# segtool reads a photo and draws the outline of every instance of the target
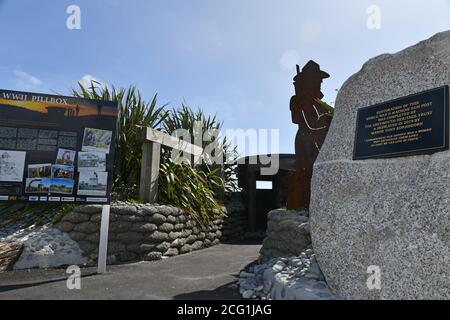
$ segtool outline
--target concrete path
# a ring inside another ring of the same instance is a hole
[[[63,269],[51,270],[23,270],[11,272],[0,273],[0,299],[144,299],[205,299],[210,300],[221,299],[240,299],[238,288],[234,281],[235,277],[242,268],[257,259],[260,246],[259,244],[221,244],[221,245],[168,259],[154,262],[145,262],[115,266],[108,266],[108,273],[103,275],[95,275],[96,268],[86,268],[82,270],[81,290],[67,290],[66,282],[68,276]]]

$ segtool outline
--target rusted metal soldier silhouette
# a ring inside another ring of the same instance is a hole
[[[322,80],[331,76],[327,73],[320,70],[320,66],[311,59],[303,68],[301,72],[297,64],[297,74],[294,78],[295,95],[290,99],[290,108],[292,116],[292,121],[299,126],[295,141],[296,163],[296,171],[291,180],[287,203],[287,209],[292,210],[303,208],[309,208],[311,181],[314,163],[328,131],[332,118],[332,114],[317,101],[324,97],[321,88]]]

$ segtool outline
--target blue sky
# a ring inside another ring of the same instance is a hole
[[[0,49],[0,88],[5,89],[65,94],[81,79],[96,78],[118,86],[136,85],[148,99],[158,92],[160,104],[168,103],[177,107],[184,99],[193,107],[200,106],[210,114],[217,113],[227,128],[280,129],[280,152],[292,152],[297,128],[290,120],[289,101],[293,93],[292,79],[295,72],[295,63],[304,64],[312,58],[332,76],[323,83],[324,99],[330,103],[335,100],[336,92],[348,77],[359,70],[365,61],[376,55],[395,52],[429,37],[435,33],[450,29],[450,0],[421,1],[417,0],[342,0],[338,1],[264,0],[74,0],[0,0],[0,23],[2,42]],[[81,30],[66,29],[67,8],[71,3],[81,7]],[[381,10],[381,30],[369,30],[366,25],[368,17],[367,8],[376,4]]]

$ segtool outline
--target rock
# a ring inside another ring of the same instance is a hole
[[[147,252],[156,250],[156,244],[152,243],[150,244],[144,243],[139,245],[139,252]]]
[[[143,253],[151,251],[153,248],[154,250],[154,246],[150,249],[146,250],[142,250],[144,249],[140,247],[143,245],[140,243],[133,243],[135,244],[130,244],[126,245],[125,251],[135,253]]]
[[[276,273],[281,272],[286,266],[285,262],[279,261],[272,267],[273,272]]]
[[[141,233],[137,232],[130,231],[128,232],[117,234],[117,235],[116,239],[126,244],[129,244],[138,242],[143,239],[143,235]]]
[[[170,215],[166,218],[168,219],[166,220],[168,223],[175,224],[177,223],[177,218],[172,215]]]
[[[98,244],[99,242],[99,238],[100,234],[99,232],[95,232],[95,233],[90,234],[85,237],[85,240],[88,241]]]
[[[293,267],[299,268],[303,266],[302,260],[298,258],[295,258],[289,261],[289,265]]]
[[[176,239],[171,243],[171,247],[179,248],[185,245],[185,239],[181,238],[178,238]]]
[[[99,226],[101,222],[101,213],[94,213],[96,214],[92,214],[90,218],[90,221],[98,224]],[[110,213],[109,219],[110,223],[113,222],[124,219],[125,218],[119,215],[114,213]]]
[[[73,231],[77,232],[86,233],[86,234],[90,233],[97,232],[100,230],[100,226],[97,224],[93,222],[87,221],[88,222],[83,222],[75,225],[73,229]]]
[[[72,211],[74,212],[70,212],[65,215],[62,221],[67,221],[76,224],[89,221],[90,219],[90,215],[86,213],[76,212],[78,211]]]
[[[327,288],[327,287],[326,283],[322,282],[318,282],[313,286],[315,290],[316,289],[322,290]]]
[[[252,290],[246,290],[242,295],[243,298],[245,299],[249,299],[254,295],[254,291]]]
[[[132,225],[132,223],[130,222],[120,221],[116,221],[118,222],[114,222],[110,223],[109,230],[110,232],[117,233],[122,233],[128,231]]]
[[[106,262],[108,265],[112,265],[117,263],[117,259],[116,255],[112,254],[113,255],[108,255],[106,261]]]
[[[315,262],[311,264],[309,269],[308,272],[316,275],[319,277],[322,273],[317,262]]]
[[[78,243],[72,240],[69,235],[52,226],[45,225],[37,228],[29,228],[21,231],[16,235],[12,235],[15,239],[23,244],[23,249],[22,253],[14,266],[14,269],[26,269],[38,267],[43,268],[58,267],[66,265],[77,265],[81,266],[87,263],[88,259],[83,256],[82,245],[91,246],[90,242],[82,241]]]
[[[182,231],[184,228],[184,224],[178,223],[174,225],[174,229],[172,230],[177,231]]]
[[[260,251],[261,254],[267,258],[275,256],[296,256],[311,245],[311,239],[309,225],[309,219],[297,211],[290,211],[280,209],[269,212],[268,217],[267,235],[263,242],[263,245]]]
[[[180,250],[179,249],[180,254],[183,254],[191,252],[193,250],[191,245],[187,244],[186,244],[182,246]]]
[[[158,225],[159,225],[165,222],[166,221],[166,217],[164,215],[157,213],[156,213],[152,216],[151,221]]]
[[[167,241],[169,238],[168,234],[158,231],[154,231],[154,232],[150,234],[147,238],[149,240],[153,242],[160,242]]]
[[[183,211],[175,207],[173,207],[173,209],[171,213],[171,215],[177,218],[178,217],[179,217],[182,212]]]
[[[23,249],[23,244],[18,241],[14,241],[10,242],[0,242],[0,272],[13,270],[14,265],[19,258],[22,253]]]
[[[279,273],[273,276],[273,285],[270,291],[270,297],[275,300],[327,300],[332,298],[332,294],[328,290],[318,289],[314,289],[314,285],[317,283],[313,280],[309,280],[302,278],[292,278],[282,273]],[[326,298],[319,295],[319,294],[324,292],[328,292],[329,295]]]
[[[122,217],[123,221],[134,222],[140,222],[144,221],[144,217],[137,215],[125,215]]]
[[[274,272],[273,272],[272,268],[267,268],[264,272],[263,277],[263,281],[264,289],[263,287],[264,292],[268,293],[271,290],[273,283]]]
[[[187,238],[192,234],[192,230],[186,229],[182,231],[181,236],[183,238]]]
[[[145,257],[145,260],[148,261],[160,260],[162,257],[162,253],[160,252],[152,252],[148,253]]]
[[[319,281],[319,276],[317,274],[313,273],[308,273],[308,272],[303,276],[307,279],[311,279]]]
[[[192,250],[198,250],[203,248],[203,242],[201,241],[195,241],[192,245]]]
[[[302,261],[297,257],[279,257],[279,258],[264,259],[265,262],[260,261],[259,263],[250,265],[244,270],[240,272],[237,282],[241,294],[249,290],[253,291],[252,298],[267,299],[290,300],[331,300],[336,298],[331,292],[324,281],[319,281],[314,278],[308,279],[298,272],[298,268],[293,266]]]
[[[441,86],[450,84],[450,30],[438,34],[429,39],[395,54],[385,54],[369,60],[358,73],[349,78],[340,89],[336,102],[336,112],[327,137],[314,166],[310,211],[313,248],[320,266],[330,286],[341,299],[398,299],[402,300],[431,299],[450,299],[449,283],[450,247],[449,237],[450,223],[450,174],[449,167],[450,155],[448,151],[427,155],[358,161],[352,159],[355,134],[357,109]],[[379,266],[381,270],[381,290],[370,290],[366,284],[371,266]]]
[[[205,240],[206,236],[205,232],[199,232],[197,236],[197,239],[201,240]],[[209,240],[208,238],[207,240]]]
[[[189,220],[185,223],[185,227],[191,229],[193,229],[196,225],[196,223],[191,220]]]
[[[79,232],[73,231],[69,233],[70,238],[75,241],[77,241],[84,240],[87,236],[87,234]]]
[[[164,256],[173,257],[173,256],[177,256],[179,253],[177,249],[175,248],[169,248],[164,254]]]
[[[95,213],[97,214],[92,214],[90,218],[90,221],[92,222],[99,223],[100,225],[101,221],[101,213]],[[111,213],[110,214],[110,222],[114,221],[112,220]]]
[[[125,251],[126,246],[123,243],[115,241],[109,241],[108,244],[108,254],[115,254],[120,253],[124,251]]]
[[[102,205],[84,205],[80,206],[76,206],[74,209],[75,212],[88,214],[101,213],[102,211]]]
[[[157,250],[163,253],[169,250],[170,246],[170,243],[166,242],[165,242],[158,244],[156,247]]]
[[[186,242],[187,244],[191,244],[195,242],[197,238],[196,236],[192,235],[191,235],[186,238]]]
[[[142,216],[145,218],[147,218],[153,216],[158,211],[156,207],[149,205],[151,206],[147,206],[139,207],[138,211],[138,215]]]
[[[254,277],[254,275],[255,274],[244,271],[241,271],[241,273],[239,275],[240,278],[245,278]]]
[[[158,227],[158,230],[166,233],[170,233],[174,228],[174,226],[172,224],[168,223],[164,223]]]
[[[68,221],[62,221],[58,223],[54,226],[57,228],[63,232],[64,232],[68,233],[72,231],[74,227],[74,224]]]
[[[255,292],[259,292],[263,290],[265,288],[263,287],[265,286],[261,285],[255,288]]]
[[[133,205],[114,205],[112,206],[111,207],[111,212],[116,214],[123,215],[135,215],[137,212],[137,207]]]
[[[158,211],[161,215],[162,214],[167,217],[168,216],[173,212],[174,208],[170,206],[165,205],[161,205],[158,207]]]
[[[170,232],[169,235],[169,240],[173,241],[174,240],[181,237],[182,234],[179,232]]]
[[[156,225],[152,223],[135,223],[137,224],[133,224],[133,225],[130,229],[130,230],[140,232],[146,233],[150,233],[156,230],[157,230],[157,225]]]
[[[118,255],[118,259],[122,262],[127,262],[135,260],[137,257],[137,255],[135,253],[131,252],[120,252]]]
[[[278,210],[273,210],[268,213],[268,220],[278,222],[285,221],[283,220],[289,219],[298,220],[299,223],[303,223],[308,221],[308,219],[301,213],[303,212],[285,210],[283,209],[276,209]]]
[[[83,241],[77,241],[78,244],[80,249],[85,253],[86,253],[86,255],[90,253],[95,251],[97,249],[97,245],[94,244],[88,241],[87,241],[81,240]],[[108,246],[108,251],[109,249],[109,244]]]

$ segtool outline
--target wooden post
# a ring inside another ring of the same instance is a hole
[[[110,205],[103,205],[102,208],[101,226],[100,231],[99,247],[98,258],[98,268],[97,273],[101,274],[106,272],[107,249],[108,243],[109,215],[110,217]]]
[[[257,227],[256,225],[257,223],[257,219],[256,214],[257,216],[256,207],[256,172],[252,170],[248,172],[248,200],[249,222],[249,226],[250,232],[255,232]]]
[[[142,202],[149,202],[151,203],[156,201],[158,190],[158,182],[161,151],[161,145],[162,145],[193,155],[196,161],[202,157],[203,153],[203,149],[200,147],[154,129],[146,127],[137,126],[138,134],[142,142],[142,150],[140,184],[139,197]]]
[[[158,182],[160,162],[161,148],[161,144],[156,142],[148,141],[144,141],[142,147],[141,175],[140,176],[140,200],[143,202],[147,202],[151,203],[156,201],[158,189]]]

